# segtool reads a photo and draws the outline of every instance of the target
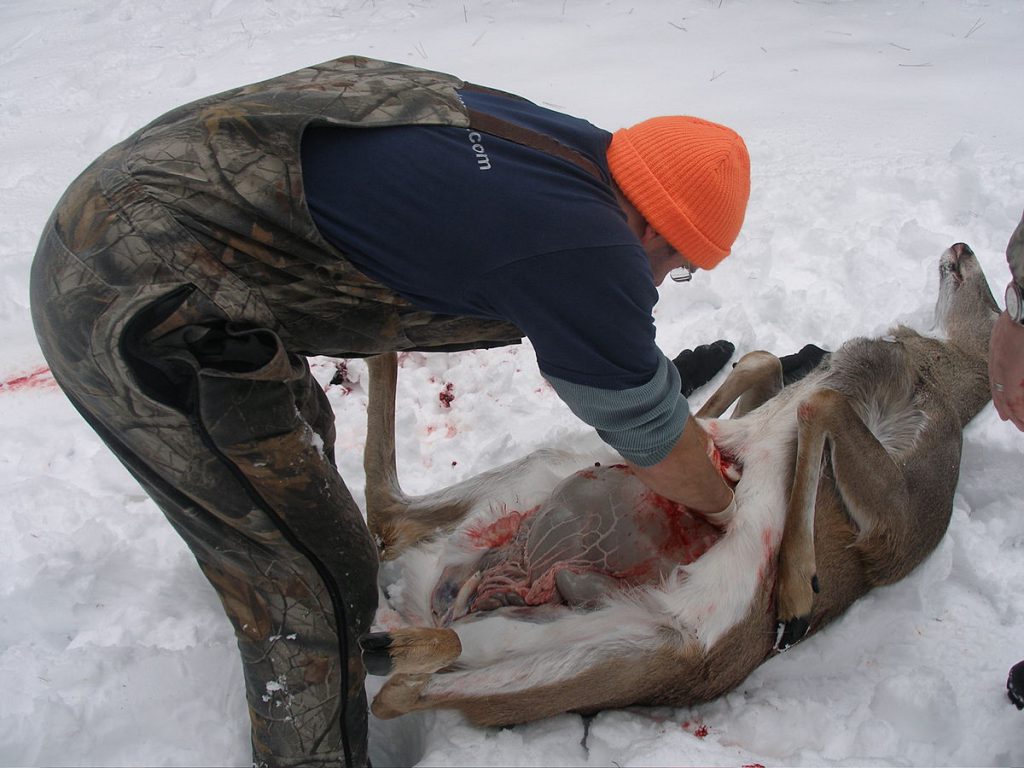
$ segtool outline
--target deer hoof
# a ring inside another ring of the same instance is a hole
[[[359,639],[364,665],[370,674],[385,675],[392,673],[418,674],[435,672],[454,662],[461,653],[461,644],[456,633],[449,629],[407,627],[389,632],[368,633]]]
[[[362,650],[362,660],[367,673],[376,676],[388,676],[393,670],[393,664],[389,650],[392,643],[391,635],[385,631],[378,633],[370,633],[358,639]]]
[[[781,621],[777,622],[774,650],[781,653],[787,650],[805,637],[809,629],[809,621],[805,618],[800,617],[785,621]]]

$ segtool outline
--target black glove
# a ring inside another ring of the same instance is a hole
[[[694,391],[708,382],[721,370],[731,357],[735,349],[734,345],[730,342],[725,340],[719,340],[709,344],[699,346],[692,350],[684,350],[672,361],[679,372],[681,379],[681,392],[684,397],[689,397]]]
[[[830,352],[808,343],[799,352],[780,357],[783,371],[783,385],[789,385],[802,378],[815,369]]]
[[[1010,700],[1019,710],[1024,708],[1024,661],[1017,663],[1010,669],[1007,682],[1007,693]]]

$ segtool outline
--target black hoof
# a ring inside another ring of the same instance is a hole
[[[360,647],[365,651],[382,651],[391,647],[393,639],[389,632],[378,632],[374,633],[369,633],[364,635],[359,638]]]
[[[393,662],[390,656],[386,653],[382,653],[368,652],[364,651],[362,655],[363,664],[368,674],[376,676],[385,676],[390,675],[393,670]]]
[[[787,621],[781,621],[777,622],[776,633],[776,638],[774,649],[778,652],[783,652],[787,650],[805,637],[809,629],[809,623],[807,619],[803,618],[797,618]]]
[[[1016,664],[1010,669],[1007,681],[1007,692],[1009,700],[1020,710],[1024,710],[1024,660]]]
[[[392,638],[390,634],[385,632],[367,634],[358,639],[362,650],[362,660],[367,673],[376,676],[386,676],[392,673],[393,667],[393,661],[388,650],[392,644]]]

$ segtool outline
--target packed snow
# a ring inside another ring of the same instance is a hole
[[[246,765],[250,758],[247,714],[236,644],[216,596],[158,510],[69,405],[48,375],[31,328],[27,292],[29,266],[43,225],[64,188],[99,153],[171,106],[352,52],[432,68],[514,92],[612,129],[658,114],[694,114],[730,125],[745,137],[752,156],[753,189],[746,224],[729,260],[689,284],[665,286],[656,311],[660,344],[667,354],[718,338],[786,354],[810,341],[832,349],[853,335],[880,335],[894,321],[930,328],[940,251],[961,240],[975,249],[999,298],[1008,276],[1002,251],[1024,207],[1024,5],[1017,0],[372,0],[283,2],[239,0],[4,1],[0,6],[0,329],[6,350],[0,373],[0,686],[0,765]],[[987,407],[966,430],[960,483],[949,532],[932,556],[905,581],[866,596],[833,626],[756,670],[740,688],[714,703],[683,710],[635,708],[585,717],[566,715],[510,729],[477,729],[449,711],[372,723],[371,754],[375,765],[1024,765],[1024,717],[1005,697],[1006,670],[1024,656],[1024,521],[1020,483],[1024,438]],[[529,345],[484,352],[406,357],[399,377],[399,464],[408,491],[435,489],[539,448],[592,446],[595,436],[569,413],[539,376]],[[313,365],[337,412],[341,472],[360,499],[366,367],[318,358]]]

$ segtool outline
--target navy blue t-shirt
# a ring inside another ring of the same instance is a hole
[[[570,161],[471,129],[443,126],[407,126],[376,128],[310,127],[301,141],[304,185],[310,211],[321,233],[363,271],[421,308],[443,314],[479,316],[510,321],[520,328],[534,345],[540,369],[550,379],[599,390],[626,391],[649,384],[666,364],[656,345],[652,309],[658,298],[648,259],[613,194],[605,154],[611,135],[585,121],[508,96],[466,90],[460,94],[469,107],[546,134],[588,156],[605,175],[599,180]]]

